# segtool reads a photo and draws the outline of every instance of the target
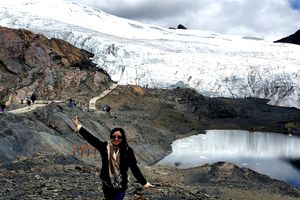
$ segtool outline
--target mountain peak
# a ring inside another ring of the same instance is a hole
[[[283,38],[273,42],[277,43],[289,43],[293,44],[300,45],[300,28],[299,30],[295,32],[295,33]]]

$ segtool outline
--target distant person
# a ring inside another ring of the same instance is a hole
[[[0,109],[1,113],[3,113],[6,107],[5,103],[2,99],[0,102]]]
[[[127,177],[128,168],[130,168],[133,174],[138,181],[145,189],[155,187],[145,179],[137,165],[137,162],[134,153],[132,149],[128,144],[126,139],[125,132],[122,128],[114,128],[110,133],[110,141],[102,141],[94,136],[86,129],[80,125],[76,114],[72,120],[76,129],[79,133],[85,139],[100,152],[102,159],[102,167],[100,175],[104,196],[106,200],[122,200],[124,197],[126,192],[128,180]]]
[[[31,107],[31,100],[29,99],[27,99],[26,102],[28,106],[28,109],[32,108]]]
[[[69,107],[73,107],[76,106],[76,102],[71,98],[70,97],[68,105]]]
[[[33,105],[35,103],[36,99],[36,95],[33,93],[30,97],[30,99]]]
[[[104,111],[108,113],[110,113],[111,107],[109,105],[105,105],[103,108],[103,112]]]

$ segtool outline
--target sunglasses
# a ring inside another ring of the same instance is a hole
[[[122,136],[111,136],[112,141],[113,140],[116,139],[120,139],[118,140],[122,139]]]

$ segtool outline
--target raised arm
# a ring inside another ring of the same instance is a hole
[[[93,146],[99,150],[102,148],[106,147],[105,142],[104,142],[100,140],[92,134],[86,129],[80,125],[77,115],[75,115],[72,119],[72,120],[77,132],[89,143]]]

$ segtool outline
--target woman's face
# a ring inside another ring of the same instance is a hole
[[[111,137],[111,142],[112,140],[113,145],[118,146],[122,141],[122,135],[120,131],[117,131],[113,133]]]

